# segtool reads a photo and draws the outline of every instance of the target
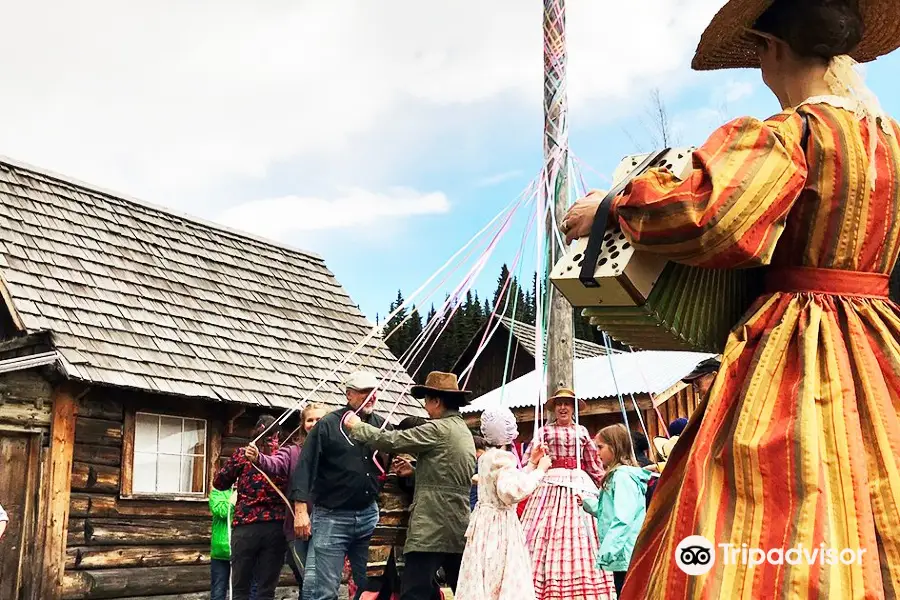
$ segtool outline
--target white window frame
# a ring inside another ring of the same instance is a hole
[[[133,428],[131,434],[133,436],[131,456],[125,457],[130,463],[129,467],[133,474],[135,462],[135,457],[139,454],[161,456],[177,456],[181,458],[187,457],[200,458],[203,466],[203,489],[199,492],[187,491],[168,492],[152,491],[138,491],[134,489],[133,480],[129,482],[131,490],[121,490],[125,496],[137,498],[191,498],[202,499],[207,498],[210,454],[209,425],[208,419],[187,416],[146,411],[135,411],[134,415]],[[163,418],[180,420],[183,434],[186,421],[199,421],[204,425],[201,436],[204,446],[203,454],[189,454],[181,452],[177,454],[169,452],[159,452],[159,443],[160,421]],[[137,419],[140,415],[157,418],[157,452],[142,451],[136,447],[137,429]],[[157,480],[155,486],[159,486]]]

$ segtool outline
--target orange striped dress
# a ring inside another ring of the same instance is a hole
[[[629,599],[900,598],[900,308],[886,298],[792,290],[763,295],[729,336],[718,378],[681,437],[663,473],[635,549],[622,598]],[[766,265],[808,267],[889,274],[900,249],[900,129],[893,120],[877,128],[876,177],[869,177],[869,129],[840,98],[817,98],[765,121],[745,117],[720,128],[695,155],[693,174],[683,182],[658,169],[639,177],[614,207],[620,224],[635,246],[691,265],[726,268]],[[691,535],[704,536],[714,547],[714,561],[706,574],[688,575],[676,563],[679,542]],[[740,559],[744,549],[777,550],[765,564],[751,566]],[[808,115],[810,138],[805,153],[801,143],[803,120],[798,111]]]

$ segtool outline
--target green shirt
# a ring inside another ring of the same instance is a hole
[[[470,514],[470,488],[475,469],[475,450],[473,437],[459,413],[454,411],[418,427],[402,431],[383,431],[362,422],[353,428],[350,436],[385,453],[408,453],[416,456],[415,488],[404,552],[432,552],[461,554],[465,547],[465,536]]]
[[[212,517],[211,546],[210,558],[220,560],[230,560],[231,556],[230,544],[231,526],[236,498],[236,494],[231,490],[223,491],[212,489],[209,496],[209,506]]]

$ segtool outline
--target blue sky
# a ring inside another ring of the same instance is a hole
[[[385,311],[398,290],[413,291],[538,174],[542,159],[541,0],[498,0],[478,6],[460,2],[333,0],[326,3],[276,1],[258,4],[227,0],[197,2],[88,0],[75,5],[58,0],[42,0],[8,6],[6,22],[17,23],[0,37],[0,52],[17,58],[3,66],[4,92],[0,99],[0,153],[152,202],[320,253],[370,319]],[[571,150],[593,169],[584,171],[589,186],[603,187],[599,173],[610,173],[624,154],[653,148],[646,126],[651,90],[659,88],[678,136],[685,145],[701,143],[717,124],[743,113],[765,118],[779,109],[755,71],[692,74],[687,67],[700,33],[722,0],[633,0],[627,3],[568,0]],[[889,112],[900,116],[900,53],[868,66],[869,82]],[[476,287],[486,293],[493,291],[500,263],[512,260],[522,235],[522,223],[504,239]]]
[[[360,263],[352,251],[325,251],[329,265],[371,319],[377,311],[383,316],[398,288],[409,294],[509,201],[517,196],[540,169],[542,162],[542,116],[539,111],[523,111],[517,115],[509,114],[489,128],[467,128],[438,143],[465,149],[466,156],[425,158],[426,164],[410,173],[406,184],[423,189],[442,189],[452,203],[448,214],[417,218],[414,225],[403,234],[378,244],[378,261],[384,270]],[[763,117],[779,112],[777,101],[761,81],[756,70],[697,74],[689,86],[673,89],[662,84],[662,96],[681,145],[699,145],[715,127],[729,119],[744,115]],[[653,145],[646,114],[652,100],[649,90],[635,98],[636,110],[618,116],[613,122],[592,123],[591,107],[585,107],[571,115],[571,149],[592,170],[582,169],[588,186],[602,188],[605,182],[600,175],[608,175],[624,154],[652,149]],[[900,71],[900,52],[867,66],[868,82],[889,112],[900,115],[900,86],[895,75]],[[513,261],[525,223],[520,219],[480,278],[478,288],[488,294],[493,292],[500,263]],[[494,185],[482,185],[493,175],[504,180]],[[730,90],[733,99],[727,100],[723,90]]]

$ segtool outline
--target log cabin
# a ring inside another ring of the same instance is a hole
[[[4,158],[0,163],[0,501],[10,514],[10,527],[0,543],[0,596],[3,600],[114,599],[198,600],[208,598],[210,522],[208,495],[219,461],[248,441],[250,429],[262,411],[277,415],[306,397],[335,408],[344,402],[341,381],[353,369],[400,372],[379,397],[386,404],[399,403],[396,418],[425,413],[405,391],[409,380],[380,338],[366,339],[372,327],[320,257],[162,209]]]

